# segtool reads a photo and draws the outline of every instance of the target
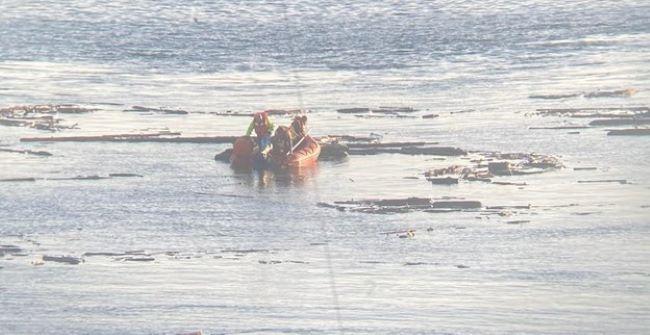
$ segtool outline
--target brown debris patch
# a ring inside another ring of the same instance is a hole
[[[8,126],[33,128],[41,130],[58,131],[66,129],[75,129],[77,125],[66,125],[62,124],[62,119],[54,117],[55,115],[62,114],[76,114],[92,112],[98,110],[82,107],[75,105],[27,105],[23,106],[16,106],[0,109],[0,125]]]
[[[98,111],[101,109],[92,108],[88,108],[82,107],[78,105],[72,104],[61,104],[57,105],[49,104],[43,105],[26,105],[14,106],[0,109],[0,115],[17,114],[54,114],[58,113],[65,114],[78,114]]]
[[[423,173],[427,180],[434,184],[454,184],[459,180],[490,182],[501,185],[508,185],[525,186],[525,183],[516,183],[492,181],[492,178],[496,176],[507,176],[536,174],[559,169],[564,167],[557,157],[535,154],[513,153],[481,152],[475,152],[467,159],[474,164],[468,165],[453,165],[445,167],[432,169]]]

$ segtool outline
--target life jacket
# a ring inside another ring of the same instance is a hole
[[[269,121],[268,116],[266,112],[260,112],[255,114],[254,118],[255,126],[255,132],[258,137],[270,136]]]

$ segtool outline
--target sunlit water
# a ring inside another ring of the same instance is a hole
[[[307,108],[313,134],[382,134],[385,140],[428,140],[466,149],[558,155],[567,168],[544,174],[503,179],[528,183],[523,187],[476,183],[435,187],[422,178],[423,171],[463,161],[399,155],[355,156],[344,162],[321,162],[317,168],[295,175],[238,174],[212,157],[228,145],[138,143],[19,143],[20,137],[53,135],[40,130],[0,127],[0,144],[53,153],[47,158],[0,152],[0,179],[26,177],[49,178],[136,172],[141,178],[0,183],[0,244],[19,245],[25,255],[0,257],[0,334],[168,334],[203,329],[206,334],[260,333],[366,334],[645,333],[650,326],[650,171],[650,138],[608,137],[602,128],[580,129],[580,135],[563,130],[529,130],[530,126],[585,125],[588,120],[525,115],[539,108],[650,106],[650,6],[638,1],[523,2],[487,1],[356,2],[347,6],[330,1],[302,1],[287,5],[273,1],[243,2],[113,1],[109,6],[97,1],[0,1],[0,107],[32,103],[92,103],[102,111],[80,115],[59,115],[80,128],[55,135],[105,134],[167,129],[189,135],[228,135],[244,133],[248,119],[216,116],[204,112],[247,111],[271,108]],[[532,204],[535,209],[504,217],[464,213],[412,213],[383,215],[343,212],[316,206],[320,202],[372,198],[402,198],[411,196],[478,200],[488,206]],[[156,261],[140,263],[94,255],[78,265],[31,265],[42,255],[81,255],[86,252],[122,252],[142,249]],[[420,110],[417,118],[363,119],[334,112],[338,107],[410,106]],[[632,97],[537,100],[528,96],[616,90],[630,87],[640,90]],[[121,111],[133,105],[179,107],[190,115],[136,114]],[[403,239],[383,232],[416,229],[414,238]],[[626,179],[628,184],[606,183],[582,184],[579,180]],[[419,119],[425,113],[441,114],[437,119]],[[290,119],[278,116],[275,123],[286,124]],[[573,167],[593,167],[597,170],[575,171]]]

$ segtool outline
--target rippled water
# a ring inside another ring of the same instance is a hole
[[[20,143],[20,137],[53,135],[35,129],[0,127],[0,145],[52,152],[47,158],[0,152],[0,179],[28,177],[49,178],[134,173],[143,178],[21,182],[0,182],[0,243],[21,246],[23,253],[0,257],[0,334],[172,334],[203,329],[205,334],[344,333],[388,334],[601,333],[642,334],[650,327],[650,207],[649,137],[610,137],[600,128],[580,129],[580,135],[563,130],[530,130],[531,126],[584,125],[588,120],[529,116],[537,108],[650,106],[650,5],[637,1],[359,1],[347,5],[332,1],[154,1],[71,1],[0,1],[0,107],[36,103],[78,103],[99,107],[101,112],[59,116],[79,127],[54,136],[120,133],[167,129],[189,135],[240,134],[249,120],[204,114],[214,112],[307,107],[314,135],[381,133],[385,141],[427,140],[471,150],[542,153],[559,156],[567,168],[544,174],[503,179],[528,183],[523,187],[464,182],[456,186],[433,186],[421,177],[425,170],[464,162],[460,159],[396,155],[354,156],[344,162],[323,162],[299,175],[241,174],[212,159],[227,145],[132,143]],[[318,207],[316,203],[369,198],[402,198],[410,196],[478,200],[487,206],[532,204],[537,209],[502,217],[460,212],[374,215]],[[440,113],[437,119],[405,118],[366,119],[334,112],[339,107],[407,105],[428,113]],[[153,262],[130,262],[104,256],[87,256],[80,265],[33,264],[41,255],[81,255],[87,252],[122,252],[139,250],[156,258]],[[528,96],[618,90],[630,87],[640,91],[631,97],[532,99]],[[187,115],[136,114],[121,111],[133,105],[178,107],[191,112]],[[404,239],[388,232],[415,228],[415,237]],[[578,180],[626,179],[628,183],[578,183]],[[289,118],[277,117],[275,123],[288,124]]]

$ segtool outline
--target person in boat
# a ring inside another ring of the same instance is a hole
[[[307,117],[303,115],[303,116],[295,116],[290,126],[294,141],[300,141],[303,137],[307,135],[305,129],[307,121]]]
[[[268,153],[271,148],[271,136],[273,132],[274,128],[274,124],[270,119],[267,112],[266,111],[262,112],[254,113],[253,119],[250,124],[246,132],[246,136],[250,136],[254,130],[257,137],[257,145],[258,145],[260,154],[264,156]]]
[[[296,116],[294,118],[289,126],[279,126],[275,132],[274,136],[272,138],[272,150],[270,156],[275,158],[277,160],[281,160],[291,153],[293,148],[299,146],[303,139],[307,134],[305,128],[307,120],[307,116]]]

